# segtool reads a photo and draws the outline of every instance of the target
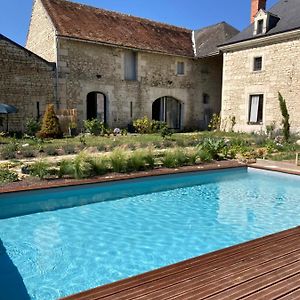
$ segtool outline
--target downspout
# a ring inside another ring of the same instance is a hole
[[[60,108],[59,91],[59,73],[58,58],[59,54],[58,47],[58,36],[56,31],[55,33],[55,37],[56,53],[56,109],[58,109]]]

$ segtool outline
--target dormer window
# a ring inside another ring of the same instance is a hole
[[[270,30],[276,26],[279,20],[279,17],[271,13],[264,10],[265,9],[260,9],[254,17],[254,30],[253,35],[261,35],[265,34]]]
[[[256,34],[259,35],[257,34],[261,34],[263,33],[264,21],[265,20],[261,19],[257,21],[257,30]]]

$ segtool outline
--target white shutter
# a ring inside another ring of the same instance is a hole
[[[258,115],[259,101],[260,97],[258,96],[251,96],[250,107],[250,123],[257,123],[258,121]]]

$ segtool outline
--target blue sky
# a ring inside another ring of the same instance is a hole
[[[250,12],[250,0],[212,0],[208,1],[204,0],[82,0],[80,1],[75,1],[106,9],[112,10],[150,19],[167,23],[192,29],[198,29],[224,20],[240,30],[244,28],[249,24]],[[0,32],[20,44],[24,45],[29,24],[33,0],[0,0]],[[278,1],[276,0],[268,0],[268,8]]]

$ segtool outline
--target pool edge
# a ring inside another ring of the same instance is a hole
[[[242,168],[246,168],[249,166],[247,164],[236,161],[221,161],[212,163],[192,166],[188,166],[172,169],[162,168],[156,169],[149,171],[145,171],[137,172],[126,174],[121,174],[117,173],[109,175],[99,177],[95,178],[78,180],[66,181],[47,181],[44,183],[28,186],[16,187],[4,188],[6,187],[0,188],[0,196],[6,194],[22,192],[44,190],[66,187],[90,185],[109,182],[117,182],[126,180],[168,175],[177,174],[208,171],[228,169]]]

